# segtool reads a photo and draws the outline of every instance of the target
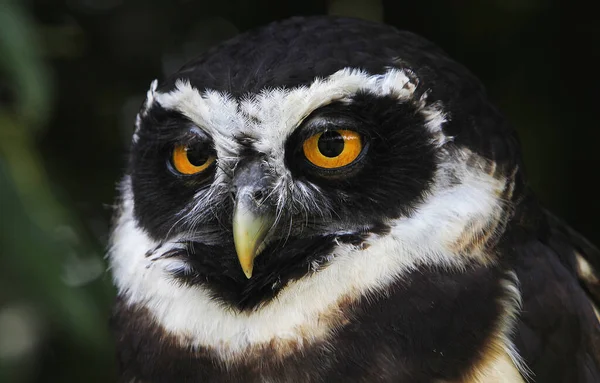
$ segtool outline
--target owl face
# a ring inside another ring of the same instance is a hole
[[[174,89],[164,93],[151,89],[148,103],[140,116],[131,158],[131,185],[135,216],[141,227],[158,241],[177,241],[177,248],[168,250],[166,257],[179,259],[182,263],[172,271],[174,277],[190,284],[203,282],[228,291],[234,286],[245,289],[257,283],[265,288],[256,297],[277,292],[273,284],[316,271],[328,262],[333,249],[341,243],[361,247],[369,234],[389,231],[389,220],[412,216],[428,190],[436,172],[438,151],[444,140],[440,124],[445,120],[442,112],[422,99],[414,99],[415,85],[403,71],[390,70],[380,75],[372,75],[360,70],[344,68],[322,80],[292,89],[264,89],[259,93],[236,98],[224,92],[202,91],[184,79],[177,80]],[[240,302],[239,292],[231,291],[225,296]]]
[[[474,263],[497,262],[492,247],[511,213],[511,202],[520,183],[518,146],[497,111],[489,104],[479,83],[464,69],[427,42],[411,34],[375,24],[353,20],[321,18],[307,22],[295,19],[241,36],[201,56],[161,83],[153,82],[137,119],[127,174],[121,184],[121,196],[110,252],[111,267],[121,295],[131,304],[144,305],[168,332],[182,335],[188,343],[221,346],[225,343],[232,355],[250,345],[285,339],[301,340],[305,334],[323,334],[331,327],[326,312],[386,285],[421,265],[462,269]]]

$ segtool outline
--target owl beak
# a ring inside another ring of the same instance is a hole
[[[256,209],[253,202],[248,199],[242,197],[236,201],[234,210],[233,221],[233,237],[238,259],[244,273],[249,280],[252,276],[254,260],[265,247],[265,239],[274,222],[274,218],[269,213],[256,213]]]

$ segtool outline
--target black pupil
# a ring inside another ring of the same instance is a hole
[[[336,131],[326,131],[319,137],[318,144],[318,148],[321,153],[325,156],[331,158],[339,156],[342,152],[344,148],[344,140],[341,134]]]
[[[195,166],[201,166],[205,164],[209,158],[209,153],[205,145],[199,144],[192,147],[188,147],[186,151],[187,157],[190,163]]]

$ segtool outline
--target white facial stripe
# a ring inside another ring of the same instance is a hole
[[[149,90],[147,92],[146,98],[143,109],[142,114],[147,114],[149,110],[152,106],[154,102],[157,88],[158,84],[158,82],[155,78],[151,83]]]
[[[141,126],[141,118],[147,114],[149,110],[152,106],[155,100],[156,88],[157,90],[158,82],[155,78],[151,83],[150,87],[146,95],[146,99],[142,108],[140,112],[136,116],[135,129],[132,140],[135,144],[138,141],[139,137],[138,133]]]
[[[249,347],[276,341],[283,342],[289,341],[299,345],[325,338],[337,324],[323,320],[323,316],[336,311],[341,301],[354,300],[370,291],[382,289],[420,264],[426,264],[459,269],[465,267],[465,260],[456,256],[450,249],[468,222],[474,218],[484,219],[503,202],[497,199],[505,184],[489,175],[477,173],[464,169],[462,183],[432,192],[414,216],[393,221],[390,234],[384,237],[374,236],[368,240],[370,247],[360,251],[349,245],[339,244],[333,252],[330,265],[314,275],[292,282],[281,291],[277,298],[252,313],[241,313],[214,301],[206,289],[198,286],[192,287],[176,283],[169,274],[169,270],[186,267],[181,261],[172,259],[149,260],[144,254],[157,246],[137,225],[133,216],[133,203],[128,179],[124,183],[124,204],[114,232],[109,256],[116,284],[120,293],[131,303],[145,306],[168,332],[178,337],[184,346],[206,346],[215,348],[228,358],[242,357]],[[437,178],[441,189],[445,172],[442,168]]]
[[[227,159],[235,156],[239,148],[233,137],[247,122],[243,115],[238,112],[237,102],[222,93],[211,91],[201,94],[187,82],[177,81],[175,90],[168,93],[156,93],[156,99],[163,108],[179,111],[211,136],[215,144],[218,159]]]
[[[260,124],[264,126],[263,130],[251,126],[251,131],[263,131],[255,147],[260,151],[277,157],[277,153],[282,153],[285,140],[295,129],[305,117],[315,110],[334,101],[346,100],[360,91],[366,91],[381,96],[393,95],[400,99],[410,99],[415,91],[415,86],[401,70],[393,69],[382,75],[370,75],[363,71],[348,68],[339,71],[324,79],[317,79],[309,86],[304,86],[292,89],[282,89],[266,90],[254,97],[242,101],[242,110]]]

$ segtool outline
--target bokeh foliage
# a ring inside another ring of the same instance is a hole
[[[98,362],[103,363],[105,372],[96,381],[111,381],[111,343],[106,324],[107,310],[113,293],[109,283],[98,278],[104,270],[97,247],[99,242],[85,238],[78,228],[81,224],[75,211],[67,204],[60,203],[53,191],[57,187],[44,167],[44,159],[36,144],[36,139],[46,125],[50,108],[50,79],[47,62],[43,59],[35,23],[19,2],[3,1],[0,5],[0,44],[1,69],[7,80],[1,84],[10,98],[0,105],[0,210],[1,214],[0,229],[1,259],[0,283],[0,381],[89,381],[90,366]],[[72,355],[77,355],[77,363],[67,370]],[[53,378],[42,378],[42,370]]]
[[[599,163],[596,146],[600,139],[600,128],[597,117],[600,28],[587,8],[593,1],[562,3],[550,0],[462,1],[339,0],[313,1],[224,0],[220,1],[122,0],[0,0],[0,382],[114,382],[113,346],[107,324],[114,292],[103,256],[107,242],[115,186],[124,165],[134,117],[152,78],[161,78],[212,45],[252,27],[289,16],[330,13],[374,19],[422,34],[442,47],[481,78],[493,98],[520,132],[532,187],[544,203],[594,242],[600,243],[600,205],[594,185]]]

